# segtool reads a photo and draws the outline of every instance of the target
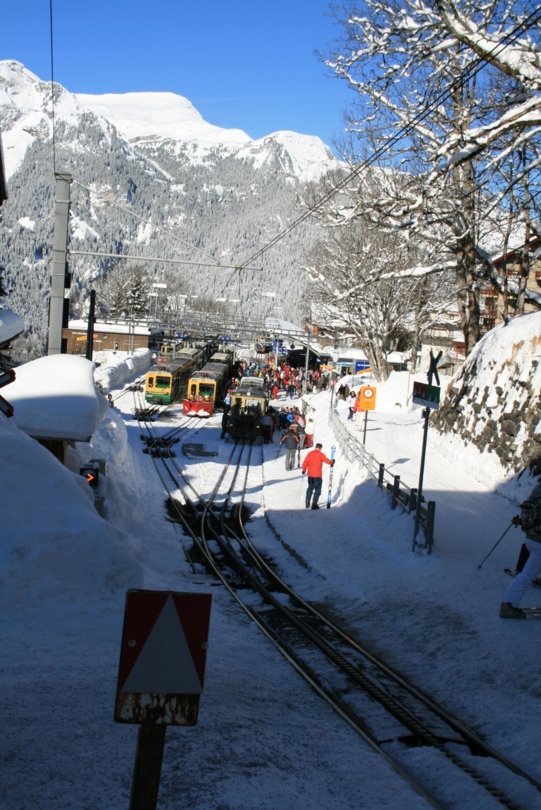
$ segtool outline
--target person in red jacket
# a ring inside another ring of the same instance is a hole
[[[312,509],[319,509],[318,503],[322,488],[322,472],[323,462],[333,466],[335,461],[330,459],[322,452],[322,443],[317,443],[314,449],[307,454],[302,465],[302,475],[308,473],[308,485],[305,504],[306,508],[310,508],[310,503],[312,500]]]

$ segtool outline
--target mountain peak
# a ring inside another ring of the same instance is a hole
[[[122,136],[129,141],[144,139],[200,140],[206,143],[241,145],[250,141],[250,137],[242,130],[221,128],[207,123],[189,100],[183,96],[168,92],[130,92],[122,94],[76,94],[79,104],[111,122]]]

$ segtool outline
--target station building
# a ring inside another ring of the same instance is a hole
[[[93,352],[108,351],[117,351],[131,353],[137,349],[144,348],[153,348],[163,336],[163,332],[158,332],[146,322],[142,323],[119,320],[112,320],[108,321],[95,321],[93,331]],[[66,354],[86,356],[88,323],[83,320],[72,320],[63,331],[63,337],[66,341]]]

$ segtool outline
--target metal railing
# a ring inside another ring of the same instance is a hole
[[[409,487],[402,482],[399,475],[393,475],[386,470],[384,463],[379,462],[373,455],[366,450],[364,445],[354,434],[349,431],[332,405],[329,411],[329,420],[343,455],[351,462],[358,462],[391,498],[391,505],[394,510],[398,506],[406,512],[415,516],[417,508],[417,489]],[[430,554],[434,541],[435,501],[426,501],[422,496],[419,511],[419,522],[424,531],[425,543],[414,542],[414,547],[426,549]]]

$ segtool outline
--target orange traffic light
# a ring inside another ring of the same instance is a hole
[[[99,471],[91,467],[81,467],[80,474],[84,476],[92,489],[97,489],[99,482]]]

